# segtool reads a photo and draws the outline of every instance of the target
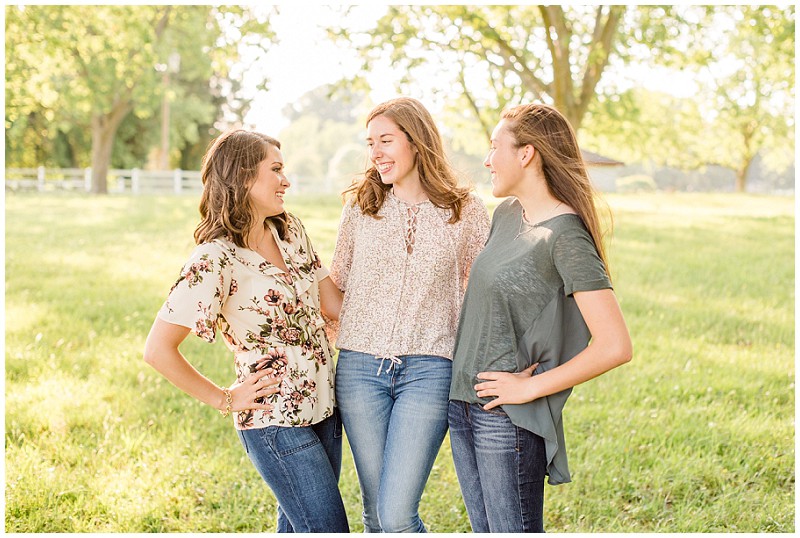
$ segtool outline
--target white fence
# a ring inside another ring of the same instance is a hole
[[[163,171],[152,171],[136,169],[109,169],[108,174],[108,191],[112,193],[157,194],[169,194],[198,193],[202,191],[202,183],[199,171],[187,171],[178,169]],[[37,191],[41,192],[66,191],[91,192],[91,168],[82,169],[76,168],[59,169],[40,167],[38,168],[6,168],[5,173],[5,187],[7,191]]]

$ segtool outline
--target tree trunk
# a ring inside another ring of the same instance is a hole
[[[121,122],[133,108],[130,102],[121,102],[117,101],[109,114],[98,114],[92,117],[92,149],[91,153],[92,183],[91,192],[97,194],[107,194],[107,176],[111,161],[114,138]]]
[[[561,112],[576,132],[580,129],[582,122],[583,118],[583,114],[579,109],[578,111],[579,106],[571,106],[563,105],[563,108],[559,108],[558,104],[556,104],[556,108]]]
[[[750,168],[753,161],[753,157],[749,157],[744,159],[743,164],[736,172],[736,179],[735,188],[736,192],[744,193],[746,190],[746,182],[748,173]]]
[[[744,193],[746,190],[746,183],[748,172],[757,153],[757,148],[754,149],[754,136],[758,125],[756,121],[752,120],[744,123],[741,130],[743,147],[740,163],[742,163],[736,172],[736,182],[735,186],[736,192]]]
[[[579,130],[589,105],[596,97],[596,87],[609,61],[618,27],[627,7],[623,6],[597,7],[595,22],[587,63],[583,68],[583,75],[580,87],[576,89],[576,82],[573,78],[570,45],[574,34],[562,6],[539,6],[544,25],[547,45],[551,56],[553,68],[553,80],[550,93],[556,107],[567,119],[575,131]]]

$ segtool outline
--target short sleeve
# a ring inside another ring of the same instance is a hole
[[[207,243],[197,246],[182,269],[178,279],[170,291],[167,299],[157,315],[165,321],[188,328],[199,337],[208,342],[214,342],[217,323],[225,301],[229,295],[232,287],[236,287],[236,283],[232,276],[231,262],[223,250],[214,243]]]
[[[353,258],[355,224],[355,212],[359,210],[355,201],[348,201],[343,208],[339,226],[336,244],[332,260],[330,274],[331,278],[337,287],[342,290],[346,289]]]
[[[553,261],[564,284],[564,292],[567,297],[575,292],[613,288],[606,272],[605,266],[597,252],[592,239],[587,230],[583,226],[567,228],[555,238],[552,250]]]

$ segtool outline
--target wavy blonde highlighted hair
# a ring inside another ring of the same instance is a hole
[[[433,205],[451,210],[450,223],[458,222],[461,217],[461,211],[471,189],[459,186],[457,178],[444,152],[440,134],[430,114],[417,99],[402,97],[387,101],[375,107],[367,117],[366,124],[378,116],[385,116],[394,122],[417,151],[416,165],[421,185]],[[362,212],[375,218],[392,186],[383,183],[374,164],[365,172],[364,177],[345,190],[343,194],[353,193]]]
[[[517,147],[531,144],[540,155],[543,174],[549,191],[557,200],[572,207],[583,221],[610,276],[609,267],[603,240],[604,234],[595,204],[596,192],[591,183],[577,140],[576,134],[566,118],[554,107],[542,104],[528,104],[517,106],[504,110],[501,117],[507,121],[505,128],[514,136]]]
[[[240,247],[247,247],[247,236],[249,231],[256,222],[256,215],[249,200],[249,193],[258,172],[259,164],[267,158],[270,145],[280,150],[280,141],[260,133],[237,129],[224,133],[211,142],[202,162],[201,174],[203,187],[199,209],[201,220],[194,233],[194,239],[198,245],[218,238],[227,238]],[[282,240],[286,238],[287,226],[287,217],[285,212],[265,219],[263,226],[268,219],[274,223]]]

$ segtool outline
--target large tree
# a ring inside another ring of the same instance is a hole
[[[47,128],[52,138],[67,136],[73,131],[91,133],[92,192],[106,193],[106,178],[119,128],[130,114],[143,121],[134,130],[147,128],[147,121],[158,115],[165,91],[168,99],[176,104],[175,131],[191,140],[193,126],[212,123],[218,111],[211,104],[213,84],[227,78],[231,65],[240,59],[241,43],[262,48],[271,36],[266,16],[257,16],[248,9],[232,6],[216,8],[209,6],[143,6],[22,6],[6,8],[6,84],[9,91],[6,113],[6,132],[13,134],[31,124],[32,117],[38,126]],[[171,73],[173,84],[164,85],[164,70],[169,68],[171,59],[180,58],[180,71]]]
[[[725,30],[717,35],[707,35],[697,44],[709,53],[700,74],[702,78],[709,107],[714,112],[706,142],[706,149],[710,161],[729,167],[736,171],[736,191],[745,192],[748,173],[757,155],[761,154],[771,163],[779,152],[793,153],[794,146],[795,74],[795,11],[793,6],[720,6],[709,10],[709,18]]]
[[[683,86],[682,98],[637,87],[601,98],[589,112],[591,119],[586,139],[615,141],[621,158],[675,166],[686,169],[715,163],[736,172],[735,189],[744,192],[751,167],[758,156],[762,157],[767,168],[782,172],[790,162],[794,147],[794,8],[769,6],[696,6],[680,9],[681,14],[703,30],[687,34],[685,25],[668,40],[672,47],[667,51],[644,50],[635,60],[654,65],[655,61],[669,67],[675,76],[669,86]]]
[[[480,120],[484,133],[488,136],[498,111],[509,103],[534,100],[555,104],[578,130],[596,96],[603,73],[613,61],[622,62],[645,41],[668,53],[670,33],[664,30],[665,24],[683,22],[671,9],[640,7],[632,11],[624,6],[434,6],[414,5],[410,6],[391,6],[370,31],[354,31],[345,26],[331,30],[331,34],[343,43],[358,43],[364,59],[363,73],[368,73],[378,65],[389,62],[406,73],[402,84],[413,83],[418,89],[427,69],[449,72],[455,91],[441,89],[450,98],[463,99],[457,108],[466,109]]]

